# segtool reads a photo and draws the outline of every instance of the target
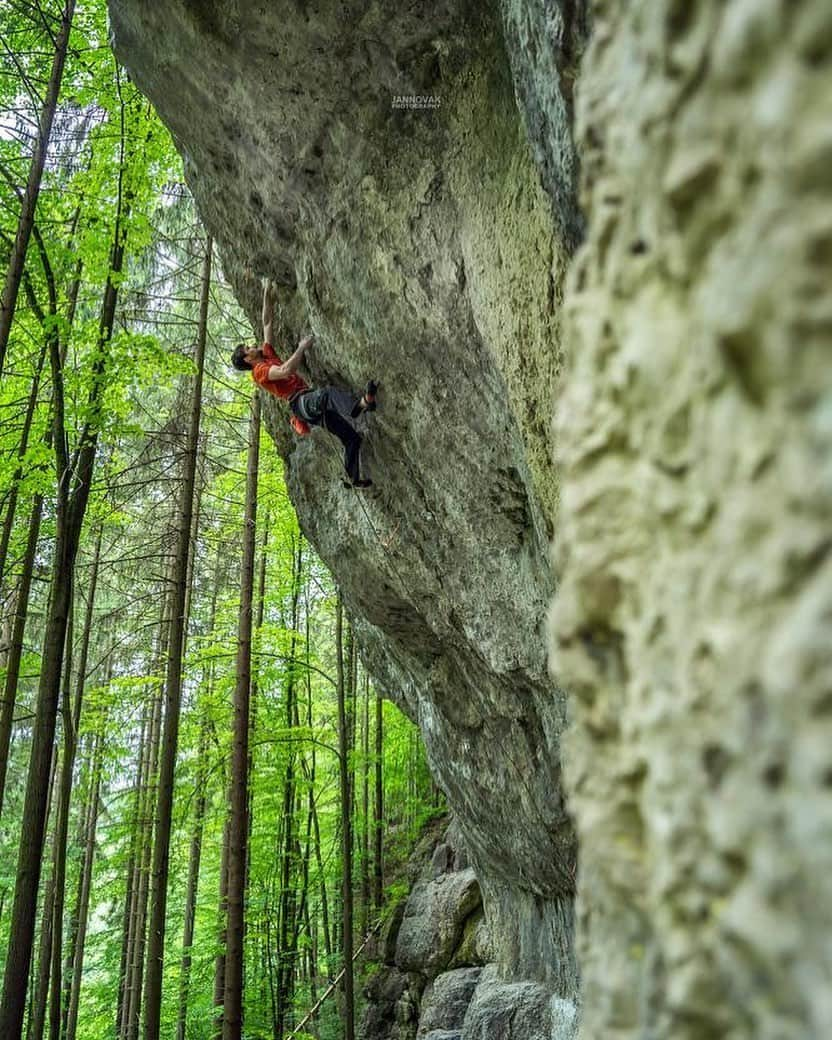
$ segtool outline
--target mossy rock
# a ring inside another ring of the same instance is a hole
[[[479,938],[480,927],[484,919],[483,910],[481,906],[472,914],[466,920],[460,942],[452,957],[449,968],[453,969],[472,966],[478,966],[484,964],[479,952],[480,943]]]

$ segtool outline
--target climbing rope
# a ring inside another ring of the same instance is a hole
[[[298,1025],[294,1028],[292,1032],[286,1035],[285,1040],[290,1040],[301,1032],[306,1024],[311,1021],[322,1005],[334,992],[346,973],[346,965],[339,973],[316,1003],[308,1012]],[[361,945],[354,953],[352,957],[353,964],[372,937],[381,927],[384,919],[380,918],[366,935]]]
[[[394,560],[376,528],[361,496],[359,494],[359,503],[366,519],[369,527],[380,547],[384,556],[390,564],[392,569],[402,588],[408,596],[412,596],[409,587],[402,577]],[[334,443],[329,442],[331,449],[338,461],[339,469],[342,461],[339,452]],[[324,419],[323,427],[329,432],[325,418]],[[357,493],[359,489],[355,489]]]
[[[549,832],[549,825],[528,782],[516,765],[513,758],[508,752],[499,727],[495,727],[492,734],[503,751],[505,761],[509,763],[514,771],[521,785],[526,791],[529,801],[529,805],[537,816],[545,832]],[[359,503],[370,528],[384,555],[405,593],[413,600],[409,586],[404,580],[392,556],[388,550],[375,526],[363,500],[359,496]],[[564,873],[570,877],[574,889],[576,874],[576,862],[566,864]],[[337,449],[333,443],[331,447],[335,454],[340,466],[341,460]]]

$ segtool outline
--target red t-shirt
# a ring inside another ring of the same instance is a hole
[[[288,399],[299,391],[305,390],[309,387],[302,378],[296,373],[282,379],[272,380],[268,379],[270,369],[273,365],[282,363],[271,345],[264,343],[262,347],[264,358],[256,363],[252,370],[252,379],[261,387],[281,399]]]

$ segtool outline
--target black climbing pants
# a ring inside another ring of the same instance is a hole
[[[350,419],[359,401],[358,396],[331,386],[327,386],[314,390],[304,392],[289,403],[293,413],[311,425],[322,426],[339,439],[344,447],[345,452],[344,461],[345,469],[350,480],[354,482],[360,479],[360,452],[362,437],[353,426]]]

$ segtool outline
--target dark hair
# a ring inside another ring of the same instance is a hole
[[[253,366],[245,357],[245,353],[248,348],[246,344],[240,342],[234,349],[231,356],[231,362],[234,368],[241,371],[246,371],[251,370]]]

